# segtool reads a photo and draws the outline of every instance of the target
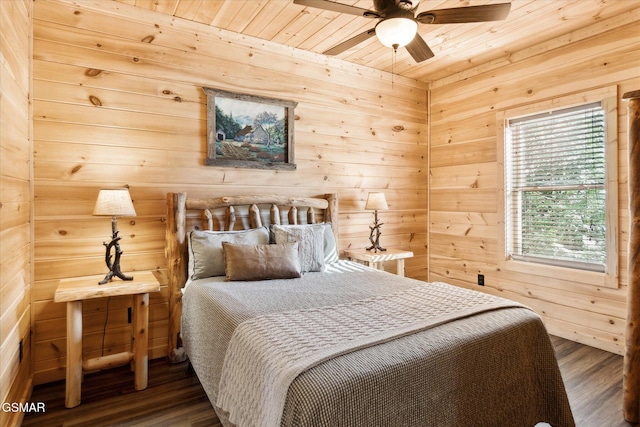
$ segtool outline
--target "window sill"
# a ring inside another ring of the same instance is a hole
[[[607,272],[596,272],[571,268],[547,265],[543,264],[505,259],[499,266],[501,270],[527,274],[552,279],[557,279],[570,281],[582,284],[618,289],[619,287],[619,278],[617,274],[611,274]]]

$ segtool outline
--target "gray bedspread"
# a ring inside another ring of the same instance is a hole
[[[512,307],[494,310],[463,318],[387,342],[341,355],[303,372],[292,382],[288,392],[280,425],[284,427],[325,426],[533,426],[540,421],[556,426],[574,426],[573,420],[551,344],[540,318],[529,309]],[[225,282],[221,279],[198,280],[187,285],[183,300],[183,340],[186,351],[211,402],[215,404],[226,350],[234,330],[241,322],[263,314],[340,304],[421,286],[425,283],[369,269],[356,264],[342,261],[323,273],[307,273],[301,279],[252,282]],[[231,425],[224,412],[215,408],[225,426]]]

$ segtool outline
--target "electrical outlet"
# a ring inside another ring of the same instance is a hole
[[[479,286],[483,286],[485,285],[484,280],[484,275],[482,274],[478,274],[478,284]]]

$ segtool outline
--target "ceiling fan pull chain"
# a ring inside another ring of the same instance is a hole
[[[398,45],[396,44],[395,44],[391,47],[393,47],[392,60],[392,91],[394,87],[394,82],[395,70],[394,72],[395,67],[396,57]]]

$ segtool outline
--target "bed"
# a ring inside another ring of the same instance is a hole
[[[512,301],[442,283],[427,283],[377,270],[338,258],[338,201],[335,193],[318,197],[246,196],[191,198],[184,193],[169,193],[166,237],[170,300],[169,358],[178,361],[185,352],[224,427],[401,426],[524,426],[549,425],[559,427],[575,425],[551,343],[540,317],[530,309]]]

